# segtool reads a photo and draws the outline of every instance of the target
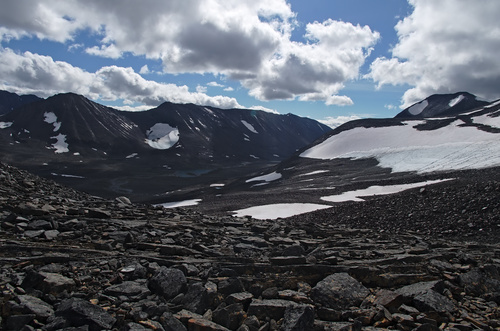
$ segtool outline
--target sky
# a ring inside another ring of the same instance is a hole
[[[216,0],[3,0],[0,15],[0,89],[20,94],[34,94],[44,98],[59,93],[74,92],[105,105],[132,111],[151,109],[164,102],[191,103],[222,108],[249,108],[313,118],[331,126],[335,126],[351,119],[370,117],[393,117],[403,109],[436,93],[471,92],[483,100],[493,101],[500,98],[500,1],[492,0]]]

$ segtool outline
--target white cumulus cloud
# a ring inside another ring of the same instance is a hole
[[[368,76],[378,83],[379,87],[387,84],[400,85],[407,84],[413,87],[406,91],[402,99],[402,109],[435,93],[453,93],[459,91],[466,91],[486,99],[500,98],[500,56],[500,24],[498,18],[500,11],[500,1],[494,0],[475,1],[463,0],[408,0],[414,11],[395,26],[399,39],[392,51],[392,58],[377,58],[371,65],[371,70]]]
[[[161,61],[164,73],[175,74],[184,73],[211,74],[220,75],[238,81],[248,90],[250,95],[260,100],[288,99],[319,100],[327,104],[344,105],[353,104],[349,96],[339,95],[346,82],[357,78],[361,66],[380,37],[378,33],[365,26],[354,25],[346,22],[330,20],[306,24],[306,42],[292,41],[291,34],[296,25],[296,15],[286,0],[150,0],[146,2],[133,0],[39,0],[35,2],[28,0],[6,1],[0,12],[0,42],[29,36],[64,43],[72,43],[81,32],[98,38],[94,41],[89,41],[83,48],[87,54],[115,59],[130,56],[138,56]],[[140,90],[145,87],[139,84],[134,90]],[[152,83],[148,83],[146,90],[150,90]]]
[[[318,120],[319,122],[332,128],[335,128],[347,122],[359,119],[361,119],[362,118],[356,115],[352,115],[350,116],[345,116],[331,117],[327,117],[321,120]]]

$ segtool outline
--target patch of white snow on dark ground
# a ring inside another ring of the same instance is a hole
[[[256,206],[234,211],[235,216],[239,217],[250,216],[256,219],[271,219],[284,218],[302,214],[322,209],[331,208],[332,206],[327,205],[304,203],[282,203],[280,204],[272,204],[266,205]]]
[[[9,127],[14,123],[10,122],[0,122],[0,129],[4,129]]]
[[[486,125],[495,128],[500,128],[500,116],[494,117],[490,116],[487,114],[485,115],[480,116],[476,117],[473,117],[473,121],[474,123]]]
[[[69,146],[67,142],[66,141],[66,135],[60,134],[58,135],[50,138],[52,139],[56,139],[56,141],[52,146],[53,149],[55,149],[55,153],[57,154],[69,152]]]
[[[321,200],[332,202],[360,201],[364,201],[361,197],[384,195],[392,194],[401,192],[409,189],[421,187],[447,181],[453,179],[444,179],[442,180],[434,180],[428,181],[409,184],[394,185],[378,186],[371,186],[367,188],[353,191],[345,192],[341,194],[329,196],[321,197]]]
[[[463,95],[459,95],[459,96],[451,100],[448,105],[450,108],[456,105],[461,102],[464,98],[464,96]]]
[[[168,149],[175,145],[179,140],[179,130],[165,123],[157,123],[146,132],[148,139],[146,139],[146,143],[152,147],[156,149],[163,150]]]
[[[60,129],[61,123],[62,122],[57,122],[57,116],[52,112],[45,112],[44,115],[44,120],[46,123],[53,124],[54,128],[54,130],[52,131],[56,132]]]
[[[241,120],[242,124],[250,131],[256,134],[258,134],[258,133],[252,125],[244,120]]]
[[[282,176],[281,174],[276,172],[272,172],[272,173],[256,177],[246,180],[246,183],[254,181],[264,181],[268,182],[277,180],[281,178]]]
[[[421,113],[428,105],[428,101],[426,100],[412,106],[408,109],[409,113],[413,115],[417,115]]]
[[[189,206],[193,206],[198,204],[203,200],[201,199],[193,199],[189,200],[179,201],[173,202],[169,202],[156,205],[154,206],[161,206],[165,208],[173,208]]]

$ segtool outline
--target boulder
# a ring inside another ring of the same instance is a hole
[[[285,331],[295,331],[308,330],[312,329],[314,322],[314,308],[309,305],[302,305],[298,306],[291,306],[287,307],[284,314],[283,323],[281,326],[280,330]]]
[[[71,298],[63,301],[55,312],[56,316],[62,317],[72,325],[70,326],[79,327],[88,325],[90,330],[95,331],[93,330],[111,329],[117,320],[109,314],[102,308],[87,301],[79,298]]]
[[[346,309],[353,306],[359,306],[362,302],[370,293],[368,289],[355,279],[346,273],[336,273],[338,274],[333,274],[320,281],[312,290],[310,295],[312,300],[328,308],[337,309]]]
[[[178,294],[186,288],[187,281],[182,271],[173,268],[161,267],[149,281],[148,288],[153,292],[163,296],[167,299],[173,298]]]

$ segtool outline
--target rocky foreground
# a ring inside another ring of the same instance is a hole
[[[311,217],[302,223],[295,220],[261,221],[248,218],[206,216],[193,211],[131,204],[125,197],[110,201],[83,194],[3,164],[0,164],[0,246],[1,330],[98,330],[105,329],[128,330],[335,330],[493,330],[500,329],[500,245],[493,240],[475,241],[473,236],[435,236],[424,231],[407,231],[402,224],[395,224],[399,231],[379,231],[358,220],[335,222],[323,218],[316,222]],[[474,231],[466,224],[467,231]]]

